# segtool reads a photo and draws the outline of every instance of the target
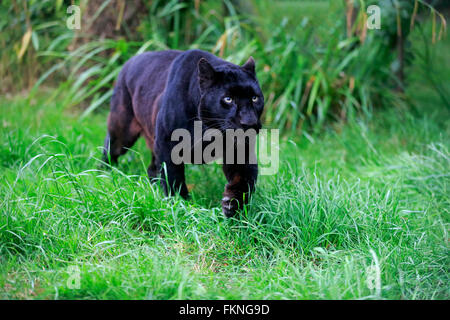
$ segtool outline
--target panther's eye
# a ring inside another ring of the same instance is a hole
[[[253,96],[252,99],[252,100],[254,103],[258,102],[259,98],[257,96]]]
[[[230,97],[224,97],[223,100],[225,103],[230,104],[232,102],[232,98]]]

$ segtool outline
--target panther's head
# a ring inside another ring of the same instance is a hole
[[[200,120],[209,127],[218,129],[223,131],[227,129],[242,129],[246,130],[251,128],[257,131],[261,128],[261,123],[260,119],[264,106],[264,98],[257,79],[255,71],[255,61],[251,56],[243,66],[234,65],[229,63],[213,66],[206,58],[201,58],[198,62],[198,76],[201,96],[199,108],[199,112]]]

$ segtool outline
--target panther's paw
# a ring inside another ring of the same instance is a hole
[[[224,215],[228,218],[229,218],[235,215],[236,212],[239,208],[239,203],[237,199],[231,198],[227,196],[225,196],[222,200],[222,208]]]

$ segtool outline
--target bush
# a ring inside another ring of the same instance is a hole
[[[40,2],[30,1],[30,5],[18,19],[27,21],[25,25],[7,24],[6,30],[13,30],[7,38],[23,33],[22,42],[18,57],[12,64],[20,65],[25,51],[28,55],[23,67],[30,65],[39,65],[35,74],[41,74],[39,80],[34,83],[34,91],[44,82],[55,76],[64,78],[56,94],[63,94],[67,107],[83,105],[85,117],[100,106],[106,106],[112,91],[114,81],[123,64],[132,56],[148,50],[183,49],[197,48],[210,51],[223,58],[237,64],[243,63],[252,54],[257,62],[258,75],[268,106],[264,115],[266,123],[292,134],[302,130],[318,131],[328,119],[347,119],[358,113],[369,114],[372,109],[384,105],[398,105],[402,100],[393,91],[403,76],[403,67],[398,72],[398,61],[402,62],[395,50],[395,21],[398,15],[402,20],[402,30],[409,30],[404,25],[409,21],[413,25],[417,11],[418,0],[413,5],[392,6],[384,11],[388,27],[379,32],[368,31],[365,25],[367,17],[362,5],[357,13],[351,34],[345,22],[345,4],[297,2],[289,5],[313,11],[315,19],[327,19],[326,28],[310,21],[307,13],[300,23],[289,22],[292,8],[281,2],[253,2],[253,7],[235,6],[239,1],[208,2],[188,1],[155,1],[150,4],[138,1],[132,6],[119,1],[111,1],[82,3],[82,7],[88,14],[87,20],[93,21],[81,35],[64,27],[65,7],[60,0],[55,6],[47,1]],[[269,10],[276,10],[283,18],[277,26],[275,20],[262,18]],[[111,25],[116,23],[115,32],[105,32],[93,25]],[[16,1],[7,1],[2,7],[8,11],[16,11]],[[132,22],[127,12],[137,8],[141,11]],[[371,1],[387,7],[385,1]],[[34,49],[28,48],[29,36]],[[6,17],[8,22],[15,22],[14,18]]]

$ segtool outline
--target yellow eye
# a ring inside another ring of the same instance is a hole
[[[232,98],[230,97],[226,97],[223,99],[225,103],[230,104],[232,102]]]
[[[257,96],[253,96],[252,99],[252,101],[256,103],[259,99]]]

